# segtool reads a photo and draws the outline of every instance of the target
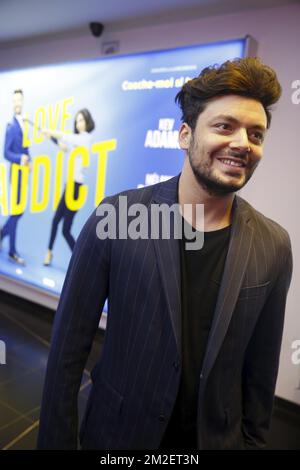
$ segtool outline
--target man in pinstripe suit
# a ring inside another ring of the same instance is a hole
[[[143,224],[147,223],[152,205],[190,204],[193,210],[187,225],[198,228],[196,204],[204,204],[204,244],[201,250],[188,251],[184,242],[171,235],[168,239],[100,237],[98,211],[106,203],[117,209],[120,203],[120,195],[108,197],[90,217],[80,235],[71,260],[55,320],[42,406],[38,447],[42,449],[74,449],[77,445],[77,397],[83,369],[99,322],[99,317],[106,297],[109,303],[107,330],[101,358],[91,373],[93,384],[80,434],[82,449],[258,449],[265,446],[270,421],[278,367],[286,298],[292,271],[292,260],[289,236],[279,225],[258,212],[235,193],[246,184],[262,157],[263,141],[271,120],[270,106],[278,100],[281,90],[274,71],[253,57],[225,62],[222,66],[205,68],[198,77],[185,84],[177,96],[183,115],[179,136],[180,145],[186,155],[181,175],[163,183],[123,193],[131,207],[138,202],[148,209]]]

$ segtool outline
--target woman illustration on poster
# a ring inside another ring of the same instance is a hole
[[[80,109],[75,116],[74,129],[74,134],[65,133],[60,131],[53,131],[49,129],[43,129],[44,134],[59,144],[63,150],[72,150],[72,148],[82,146],[89,148],[91,141],[90,133],[94,130],[95,126],[93,119],[90,113],[87,109]],[[71,233],[71,228],[75,215],[77,211],[71,210],[66,206],[65,197],[66,189],[65,187],[58,206],[53,218],[49,243],[47,252],[45,256],[44,263],[45,267],[51,264],[53,257],[53,248],[57,233],[58,225],[62,219],[63,221],[62,233],[71,251],[73,251],[75,240]],[[79,158],[75,162],[74,181],[74,199],[78,199],[79,189],[84,181],[83,167]]]

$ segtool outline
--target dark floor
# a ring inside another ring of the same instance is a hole
[[[41,397],[49,346],[51,330],[54,315],[53,311],[0,291],[0,339],[6,343],[6,365],[0,365],[0,449],[22,450],[35,448],[38,430]],[[295,449],[300,450],[300,407],[280,399],[276,403],[269,441],[269,449]],[[104,333],[100,329],[97,335],[84,373],[79,396],[79,418],[82,418],[91,384],[89,372],[100,355],[104,337]]]
[[[0,365],[0,449],[22,450],[35,448],[38,430],[41,399],[53,319],[55,315],[53,311],[0,291],[0,339],[6,343],[6,365]],[[90,372],[100,354],[105,332],[99,331],[94,342],[91,353],[84,372],[78,400],[79,410],[79,420],[82,418],[91,385]]]

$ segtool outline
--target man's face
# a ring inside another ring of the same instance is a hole
[[[19,115],[22,113],[23,105],[23,97],[22,93],[14,93],[13,96],[13,106],[14,114]]]
[[[199,115],[194,132],[186,123],[182,124],[179,134],[180,147],[187,151],[191,168],[199,184],[205,189],[215,194],[224,194],[234,192],[242,188],[251,177],[263,154],[263,142],[266,131],[267,123],[266,113],[261,103],[253,99],[236,95],[228,95],[212,99],[206,106],[205,110]]]

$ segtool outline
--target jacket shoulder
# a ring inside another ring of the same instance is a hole
[[[14,122],[9,122],[8,124],[7,122],[6,128],[6,132],[10,132],[14,130],[15,126]]]
[[[256,231],[269,240],[272,239],[273,243],[278,247],[283,247],[290,248],[291,244],[289,235],[286,229],[277,222],[270,218],[266,216],[256,209],[249,203],[243,199],[239,198],[250,215],[253,222],[255,228],[260,229]]]
[[[100,203],[104,203],[118,204],[119,198],[122,197],[127,197],[129,204],[139,203],[146,204],[152,200],[154,195],[158,193],[163,189],[167,188],[170,184],[170,182],[172,186],[172,182],[171,180],[175,180],[176,177],[170,180],[142,187],[123,191],[107,197]]]
[[[19,127],[17,120],[14,118],[13,120],[7,123],[6,128],[6,132],[13,132],[18,131]]]

